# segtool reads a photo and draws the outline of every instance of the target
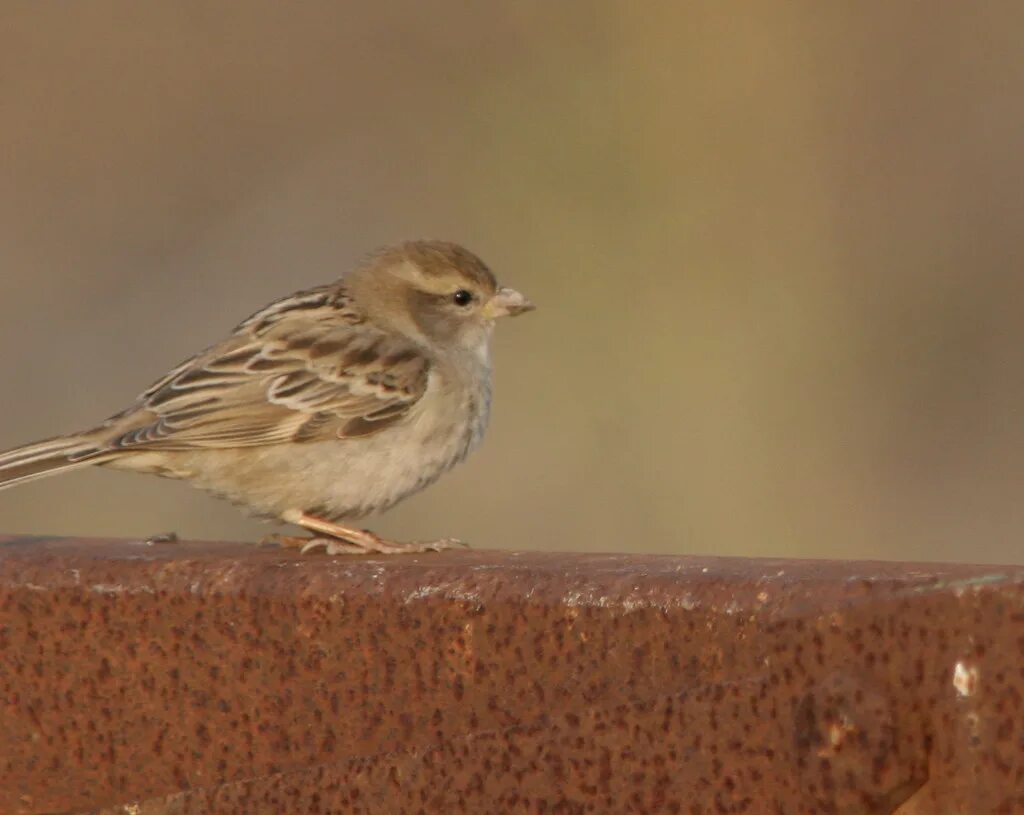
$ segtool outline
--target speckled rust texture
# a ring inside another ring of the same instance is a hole
[[[462,552],[391,558],[331,558],[232,544],[146,545],[128,542],[0,538],[0,814],[101,812],[106,815],[334,813],[637,813],[815,815],[1024,813],[1024,570],[1013,568],[530,553]]]

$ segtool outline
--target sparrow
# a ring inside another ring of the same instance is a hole
[[[186,360],[142,393],[132,405],[92,429],[0,452],[0,489],[92,465],[179,479],[237,504],[258,517],[303,527],[312,537],[272,536],[281,544],[330,554],[419,552],[449,548],[459,541],[396,542],[345,523],[387,508],[434,482],[478,446],[486,429],[491,401],[491,337],[496,320],[535,308],[520,292],[500,286],[483,260],[455,243],[421,239],[382,249],[335,282],[296,293],[271,303],[242,322],[222,341]]]

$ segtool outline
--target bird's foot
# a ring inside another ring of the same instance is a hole
[[[146,545],[174,544],[179,542],[179,538],[176,532],[170,531],[172,532],[162,533],[151,536],[144,541],[145,546]]]
[[[278,546],[284,548],[298,548],[303,555],[322,546],[328,555],[349,554],[365,554],[369,550],[336,538],[332,538],[315,536],[311,537],[289,536],[274,533],[266,536],[260,542],[260,546]]]
[[[360,541],[332,537],[316,536],[305,540],[300,552],[306,554],[323,549],[327,555],[357,554],[383,554],[387,555],[420,553],[466,547],[466,543],[453,539],[444,539],[433,541],[420,541],[406,542],[390,541],[365,531],[366,537],[360,536]]]
[[[303,514],[287,519],[310,531],[313,536],[309,538],[275,535],[269,536],[264,542],[272,541],[282,546],[299,548],[305,554],[322,550],[329,555],[356,554],[383,554],[387,555],[420,553],[465,547],[465,543],[452,538],[430,541],[398,542],[383,538],[368,530],[350,527]]]

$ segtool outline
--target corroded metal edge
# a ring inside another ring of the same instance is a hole
[[[927,813],[940,805],[961,812],[1013,812],[1023,808],[1024,569],[1017,567],[534,553],[458,552],[394,558],[302,558],[291,552],[230,543],[147,546],[139,542],[0,538],[0,813],[87,812],[123,813],[436,812]]]

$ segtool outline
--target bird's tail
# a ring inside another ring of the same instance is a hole
[[[102,453],[97,447],[94,441],[85,436],[72,435],[54,438],[20,447],[0,453],[0,490],[58,473],[95,463]]]

